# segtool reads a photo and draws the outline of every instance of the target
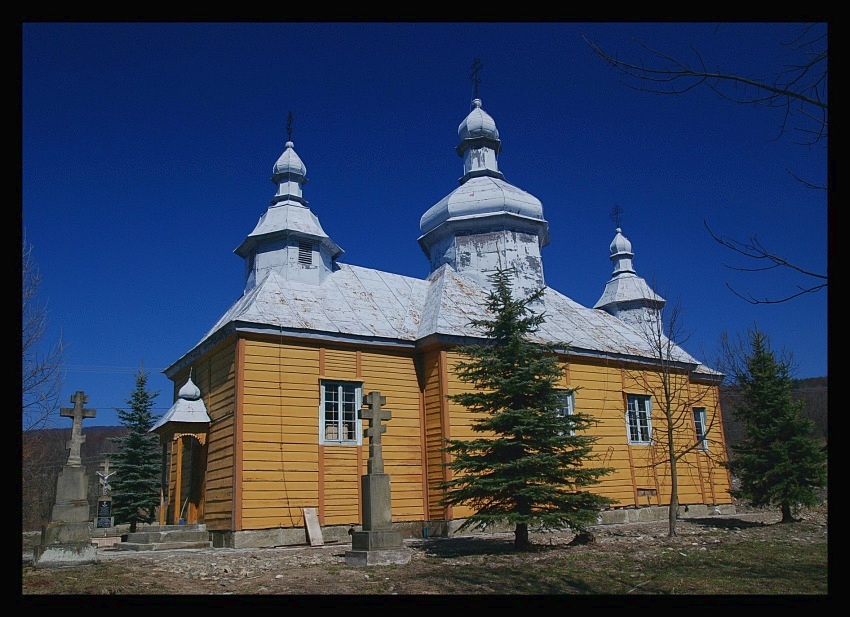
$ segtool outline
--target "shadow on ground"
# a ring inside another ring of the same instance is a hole
[[[708,517],[704,518],[688,518],[687,522],[706,527],[721,529],[747,529],[767,527],[772,524],[756,521],[749,521],[737,518],[727,518]]]

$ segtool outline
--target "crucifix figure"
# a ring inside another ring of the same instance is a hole
[[[367,462],[367,473],[372,474],[384,474],[383,466],[381,434],[386,432],[386,426],[382,424],[381,420],[391,420],[391,411],[381,409],[382,405],[386,404],[386,397],[380,395],[380,392],[373,392],[364,397],[364,402],[369,408],[361,411],[361,417],[369,420],[369,428],[364,431],[369,440],[369,458]]]
[[[86,439],[82,432],[82,422],[83,418],[94,418],[96,414],[96,410],[83,407],[88,399],[83,391],[78,391],[71,397],[71,401],[75,404],[73,408],[61,408],[60,413],[62,417],[73,417],[71,439],[66,443],[66,447],[70,449],[70,453],[66,465],[78,467],[82,465],[80,453],[81,445]]]
[[[108,456],[101,465],[103,472],[97,471],[97,475],[100,479],[103,489],[103,495],[106,496],[110,490],[109,478],[116,474],[113,472],[109,473],[109,461]]]

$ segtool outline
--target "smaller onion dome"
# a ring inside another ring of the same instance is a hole
[[[477,98],[472,101],[474,107],[467,116],[460,124],[458,128],[458,135],[461,140],[476,138],[481,137],[486,137],[497,140],[499,139],[499,133],[494,120],[489,114],[482,109],[482,100]]]
[[[278,176],[285,174],[291,174],[301,176],[306,176],[306,167],[294,149],[294,143],[288,140],[285,145],[285,151],[278,159],[273,168],[273,175]]]
[[[180,388],[178,395],[180,399],[195,401],[199,399],[201,395],[200,390],[192,381],[190,376],[186,383]]]
[[[631,257],[633,257],[631,242],[622,234],[621,228],[616,228],[616,234],[610,245],[610,252],[612,259],[616,256],[621,255]]]

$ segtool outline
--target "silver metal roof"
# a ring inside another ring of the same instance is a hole
[[[472,280],[459,274],[447,265],[437,270],[426,280],[340,263],[338,268],[320,286],[288,280],[273,272],[235,303],[204,336],[195,348],[201,347],[226,326],[235,325],[240,328],[272,329],[279,332],[302,333],[307,331],[320,338],[344,335],[370,341],[380,340],[411,344],[432,335],[467,338],[481,335],[470,327],[470,320],[486,318],[486,300],[488,291]],[[652,359],[655,355],[642,332],[601,310],[587,308],[547,286],[541,308],[547,316],[535,337],[537,341],[568,345],[573,352],[612,357],[630,357]],[[699,361],[677,347],[675,360],[699,366]],[[715,373],[705,366],[699,372]]]
[[[210,420],[199,389],[192,381],[191,375],[179,392],[177,400],[168,411],[154,425],[148,432],[153,432],[168,423],[191,423],[208,425]]]

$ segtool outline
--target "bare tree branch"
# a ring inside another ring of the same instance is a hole
[[[636,61],[625,61],[606,51],[597,43],[581,35],[594,53],[625,77],[624,84],[639,91],[663,95],[682,95],[701,86],[707,87],[723,99],[738,104],[780,108],[784,109],[784,116],[780,126],[779,136],[787,132],[792,118],[799,119],[794,131],[806,137],[804,144],[812,145],[826,139],[828,134],[827,59],[827,37],[815,28],[816,24],[810,24],[803,28],[795,39],[779,45],[800,55],[800,61],[794,64],[780,66],[772,79],[759,79],[726,71],[709,69],[698,49],[691,47],[695,60],[693,65],[653,48],[634,38],[633,42],[650,55],[648,64],[640,58]],[[806,127],[805,123],[811,123],[815,129]]]
[[[38,301],[38,292],[41,281],[40,271],[32,255],[32,247],[27,244],[25,237],[22,246],[22,308],[21,312],[22,342],[22,372],[21,376],[22,396],[22,429],[28,431],[49,427],[55,417],[63,384],[64,345],[61,339],[46,351],[40,351],[39,344],[44,336],[47,323],[47,307]]]
[[[803,295],[820,291],[828,287],[828,276],[805,269],[771,252],[763,246],[755,235],[750,237],[749,241],[745,243],[729,237],[715,234],[705,220],[704,225],[713,239],[722,246],[757,263],[763,263],[763,266],[753,267],[742,267],[723,264],[727,268],[738,271],[747,272],[764,272],[770,270],[783,268],[820,281],[806,286],[797,285],[794,292],[779,298],[757,298],[749,292],[744,294],[736,290],[727,283],[727,287],[738,297],[752,304],[774,304],[786,302]]]

